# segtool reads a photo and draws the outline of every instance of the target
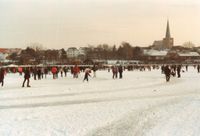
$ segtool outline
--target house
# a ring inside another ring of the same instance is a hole
[[[0,48],[0,53],[9,54],[9,55],[13,53],[15,53],[19,54],[20,53],[22,49],[18,48]]]
[[[67,57],[70,58],[77,58],[79,55],[80,54],[79,50],[75,47],[71,47],[67,49],[66,54],[67,52]]]
[[[2,62],[6,62],[7,61],[6,58],[13,53],[15,53],[19,54],[21,51],[21,49],[17,48],[0,48],[0,61]]]
[[[180,59],[181,60],[189,62],[193,62],[197,60],[200,60],[200,54],[196,52],[179,52],[181,53],[177,53]]]
[[[160,61],[164,60],[168,52],[168,50],[158,51],[160,50],[149,49],[151,50],[144,50],[144,52],[143,52],[145,60],[152,61]]]
[[[9,55],[6,53],[1,53],[0,51],[0,61],[5,61],[7,56]]]
[[[85,56],[87,51],[87,47],[80,47],[79,50],[79,55]]]

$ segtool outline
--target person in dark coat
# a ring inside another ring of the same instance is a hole
[[[41,80],[41,74],[42,76],[41,68],[38,68],[37,70],[38,80]]]
[[[34,67],[33,72],[34,80],[37,80],[37,77],[36,79],[37,75],[37,69],[38,68]]]
[[[2,85],[1,86],[5,85],[4,84],[4,76],[5,72],[3,68],[1,69],[0,70],[0,82]]]
[[[118,67],[119,77],[121,79],[122,79],[123,67],[121,65]]]
[[[166,77],[166,81],[169,82],[170,78],[171,70],[168,65],[166,65],[164,71]]]
[[[178,65],[177,68],[177,73],[179,79],[181,76],[180,71],[181,73],[181,65]]]
[[[68,69],[69,68],[65,67],[64,66],[63,70],[66,78],[68,70]]]
[[[91,70],[87,69],[85,71],[85,75],[83,81],[83,83],[86,79],[88,83],[89,80],[88,77],[90,76]]]
[[[118,76],[118,68],[116,66],[112,66],[113,79],[117,78]]]
[[[185,66],[186,70],[187,72],[188,70],[188,65]]]
[[[27,87],[32,87],[29,85],[30,79],[29,81],[30,77],[30,72],[28,68],[26,68],[24,74],[24,79],[22,87],[24,87],[25,82],[27,81]]]
[[[200,65],[198,65],[197,68],[197,72],[200,73]]]

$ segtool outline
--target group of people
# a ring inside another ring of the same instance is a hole
[[[168,65],[164,66],[164,64],[161,68],[162,72],[162,74],[165,74],[166,80],[168,83],[170,80],[171,74],[174,78],[176,75],[177,73],[177,77],[180,78],[181,76],[181,70],[182,66],[180,65],[170,65],[172,66]],[[187,67],[186,65],[186,69],[187,71]]]
[[[166,80],[168,82],[170,81],[170,77],[172,76],[175,77],[177,75],[178,78],[181,78],[181,71],[186,72],[184,71],[188,71],[188,65],[185,65],[185,69],[183,69],[183,66],[179,64],[180,65],[165,65],[161,66],[162,74],[165,74]],[[199,64],[197,65],[193,65],[194,69],[197,69],[197,73],[200,73],[200,66]]]
[[[28,86],[26,87],[31,87],[30,84],[30,79],[32,76],[34,80],[40,80],[44,78],[47,78],[47,74],[48,75],[51,73],[53,75],[53,79],[57,79],[59,76],[60,73],[60,77],[66,77],[68,72],[71,70],[71,74],[73,75],[73,78],[78,78],[78,76],[80,73],[81,72],[85,72],[85,75],[83,81],[89,81],[89,77],[91,72],[93,71],[94,75],[93,77],[96,77],[97,66],[95,65],[92,67],[85,67],[76,65],[72,67],[65,67],[67,66],[62,67],[57,66],[47,67],[33,66],[35,67],[21,67],[15,68],[17,67],[7,68],[0,68],[0,82],[2,87],[4,84],[4,77],[6,74],[7,73],[19,73],[20,76],[24,75],[24,79],[22,85],[22,87]]]
[[[114,79],[118,78],[118,72],[119,74],[119,78],[122,79],[123,75],[123,68],[120,64],[120,66],[113,66],[111,67],[113,75],[112,78]]]
[[[2,87],[4,84],[4,79],[5,73],[9,72],[9,71],[14,73],[18,72],[21,76],[24,72],[24,79],[22,85],[22,87],[26,87],[24,86],[30,87],[30,79],[32,76],[34,80],[40,80],[47,77],[51,72],[53,76],[53,79],[57,79],[59,74],[60,74],[60,77],[67,76],[67,74],[70,70],[73,77],[74,78],[78,78],[78,77],[81,71],[82,72],[86,73],[84,75],[83,82],[86,81],[88,82],[91,75],[90,75],[93,71],[93,77],[96,77],[96,72],[98,69],[99,68],[95,65],[92,67],[83,67],[76,65],[72,67],[65,67],[67,66],[61,67],[57,66],[49,67],[27,67],[21,68],[23,67],[13,68],[0,68],[0,82]],[[116,65],[108,68],[108,72],[110,72],[110,68],[111,68],[112,72],[112,78],[115,79],[117,78],[122,79],[123,77],[123,72],[125,69],[130,70],[134,70],[145,71],[146,69],[149,71],[151,71],[151,69],[159,69],[159,66],[157,65],[149,66],[151,65],[141,65],[129,66],[125,67],[121,65],[117,66]],[[182,65],[162,65],[161,68],[162,74],[165,74],[166,82],[169,82],[171,76],[175,77],[177,75],[178,78],[182,77],[181,76]],[[200,65],[194,65],[194,66],[197,70],[198,73],[200,73]],[[188,65],[186,65],[186,72],[188,69]]]

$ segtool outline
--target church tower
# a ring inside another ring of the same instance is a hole
[[[164,39],[163,37],[163,47],[169,49],[173,47],[174,43],[174,39],[172,38],[171,37],[170,30],[169,21],[167,21],[166,35]]]

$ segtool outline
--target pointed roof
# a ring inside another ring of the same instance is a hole
[[[166,38],[171,38],[170,32],[169,21],[168,19],[167,23],[166,36]]]

